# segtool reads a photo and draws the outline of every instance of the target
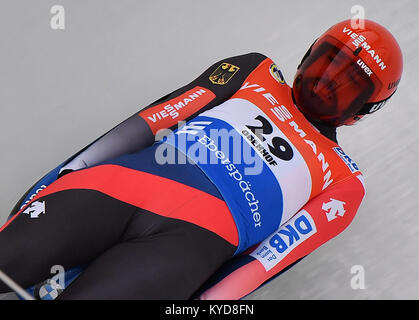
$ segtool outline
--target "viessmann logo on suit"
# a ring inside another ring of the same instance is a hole
[[[176,124],[178,118],[183,119],[189,117],[199,110],[202,106],[207,104],[215,98],[215,94],[208,89],[198,86],[197,86],[192,89],[177,97],[157,105],[151,107],[140,112],[139,115],[147,122],[154,134],[158,131],[159,128],[169,128]]]

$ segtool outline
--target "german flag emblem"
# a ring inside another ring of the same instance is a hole
[[[210,75],[209,80],[214,84],[223,85],[227,83],[237,72],[240,68],[231,64],[227,63],[223,63]]]

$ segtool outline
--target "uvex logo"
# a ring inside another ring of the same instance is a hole
[[[358,59],[357,63],[366,74],[367,74],[370,78],[373,73],[371,69],[360,59]]]

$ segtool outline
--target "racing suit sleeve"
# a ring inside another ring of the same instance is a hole
[[[68,169],[73,170],[89,166],[124,154],[138,151],[161,139],[156,135],[160,129],[175,129],[179,121],[187,121],[202,112],[222,103],[228,99],[239,89],[246,78],[266,57],[256,52],[229,58],[219,61],[210,67],[197,78],[188,84],[159,99],[141,110],[107,133],[68,163],[61,171]]]
[[[241,299],[286,270],[320,246],[336,236],[349,226],[355,215],[365,195],[365,190],[362,175],[358,174],[329,187],[316,197],[312,199],[298,212],[290,219],[284,223],[272,234],[262,242],[228,262],[222,267],[217,272],[197,294],[199,300],[232,300]]]
[[[17,203],[11,212],[10,217],[17,213],[19,209],[41,190],[66,173],[93,165],[119,156],[123,154],[139,151],[144,148],[153,144],[156,139],[156,134],[161,129],[167,128],[175,129],[179,121],[187,121],[200,113],[213,107],[229,99],[241,86],[250,73],[256,69],[267,57],[259,53],[250,53],[242,55],[226,58],[215,63],[194,80],[188,84],[162,97],[139,111],[91,143],[44,176],[27,191]]]

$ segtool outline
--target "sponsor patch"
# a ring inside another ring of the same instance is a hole
[[[227,63],[223,63],[210,75],[209,79],[213,84],[224,85],[237,73],[240,68],[231,64]]]
[[[393,88],[397,87],[400,81],[400,79],[397,79],[399,80],[389,83],[389,84],[387,88],[389,90],[393,89]]]
[[[333,149],[339,156],[341,158],[351,171],[353,173],[359,171],[359,169],[356,163],[347,155],[345,153],[340,147],[334,147]]]
[[[189,117],[206,105],[215,98],[215,94],[206,88],[198,86],[175,98],[142,111],[139,114],[147,123],[150,127],[154,135],[160,128],[169,128],[176,124],[177,122]]]
[[[386,67],[386,65],[382,59],[376,52],[375,48],[374,48],[370,45],[372,44],[367,42],[368,39],[364,36],[363,35],[359,35],[350,28],[349,28],[345,26],[342,31],[344,33],[354,40],[353,41],[352,44],[357,48],[361,48],[365,50],[371,57],[376,63],[381,70],[384,70]]]
[[[246,137],[242,136],[239,128],[235,128],[233,124],[227,122],[229,114],[225,115],[223,120],[210,116],[218,114],[213,108],[210,112],[205,112],[187,123],[166,137],[162,147],[168,144],[174,146],[192,162],[198,166],[219,190],[235,220],[239,236],[239,244],[235,253],[239,253],[264,240],[272,230],[272,226],[279,226],[283,215],[284,200],[280,182],[260,153],[254,152]],[[237,113],[234,109],[234,102],[229,101],[222,110],[228,110],[237,118]],[[270,193],[265,192],[266,186],[269,186]],[[292,201],[292,206],[299,201]],[[242,111],[244,106],[240,104]],[[164,155],[164,151],[158,153]],[[271,193],[276,195],[272,198]],[[288,185],[285,180],[284,185]]]
[[[253,251],[250,255],[259,260],[267,272],[273,268],[279,263],[291,252],[297,247],[317,232],[316,226],[313,219],[307,211],[302,210],[292,218],[292,219],[282,226],[273,234],[260,244],[257,249]]]
[[[330,198],[330,202],[324,202],[322,205],[322,210],[324,210],[328,221],[329,222],[335,219],[339,216],[339,217],[343,217],[346,211],[344,207],[346,203],[342,201],[336,199]]]
[[[276,64],[274,64],[274,63],[270,65],[270,72],[273,78],[280,83],[283,84],[285,83],[285,80],[282,73]]]

